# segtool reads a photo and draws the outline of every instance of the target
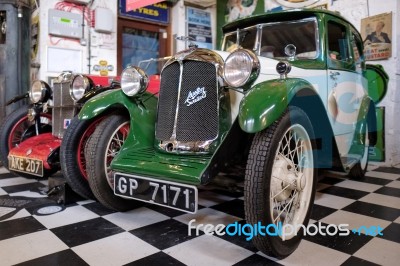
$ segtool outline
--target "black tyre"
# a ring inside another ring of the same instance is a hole
[[[260,222],[265,226],[272,224],[278,225],[282,222],[282,235],[273,236],[269,235],[264,236],[257,234],[252,240],[254,245],[265,254],[279,258],[283,258],[291,254],[298,246],[303,235],[303,229],[299,226],[292,232],[286,229],[292,229],[291,225],[302,225],[307,226],[314,199],[317,176],[317,172],[314,167],[316,160],[314,151],[315,145],[313,128],[309,119],[303,111],[296,107],[290,107],[282,117],[268,128],[256,134],[252,143],[246,168],[244,197],[245,205],[245,216],[248,224],[256,224]]]
[[[10,150],[17,145],[28,138],[36,135],[35,126],[35,121],[28,121],[28,106],[23,106],[10,114],[6,117],[0,129],[0,159],[8,170],[8,155]],[[51,132],[52,128],[51,124],[52,122],[51,115],[47,113],[41,113],[40,116],[41,123],[40,128],[41,133]]]
[[[369,158],[369,139],[368,128],[366,128],[365,141],[366,143],[364,149],[363,155],[359,162],[356,163],[352,168],[349,173],[349,176],[354,179],[362,179],[367,171],[368,164]]]
[[[67,182],[75,193],[87,199],[95,199],[89,185],[86,169],[85,150],[87,142],[95,130],[97,126],[103,117],[86,120],[81,120],[77,117],[74,117],[65,132],[60,150],[60,163],[62,172]]]
[[[85,156],[86,156],[88,178],[90,187],[97,200],[107,208],[118,211],[126,211],[140,205],[139,201],[129,200],[115,196],[113,190],[114,185],[113,174],[109,166],[110,166],[112,160],[121,148],[129,132],[130,127],[129,118],[121,115],[112,115],[104,119],[97,127],[87,145]]]

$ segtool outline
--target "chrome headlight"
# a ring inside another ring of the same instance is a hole
[[[30,98],[33,103],[41,103],[45,102],[49,99],[51,95],[51,91],[50,87],[46,82],[39,80],[35,80],[32,84],[29,94]]]
[[[84,95],[91,87],[92,83],[91,79],[86,76],[82,75],[76,75],[73,80],[70,87],[70,95],[74,101],[77,101],[81,99]]]
[[[121,75],[121,87],[124,93],[128,96],[133,96],[139,93],[143,93],[147,88],[149,82],[148,77],[142,69],[138,67],[129,67],[125,69],[124,69]]]
[[[225,61],[224,68],[224,74],[225,80],[229,86],[236,87],[241,87],[254,81],[258,76],[260,68],[260,64],[258,58],[252,51],[245,49],[238,49],[230,54]]]

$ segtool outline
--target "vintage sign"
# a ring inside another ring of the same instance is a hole
[[[119,11],[121,16],[129,18],[132,18],[144,20],[165,24],[169,23],[169,8],[165,2],[152,4],[150,5],[138,7],[136,8],[137,5],[133,5],[135,1],[129,0],[120,0]],[[145,0],[141,2],[146,2]],[[150,2],[152,1],[147,1]]]
[[[363,39],[364,45],[364,52],[366,60],[378,60],[390,58],[392,53],[392,13],[385,13],[365,18],[361,20],[361,34]]]
[[[204,48],[213,49],[212,42],[212,37],[211,18],[211,14],[209,11],[197,9],[198,8],[187,7],[187,34],[199,47]]]
[[[160,2],[162,2],[162,0],[126,0],[126,11],[130,11],[133,10],[150,5]]]

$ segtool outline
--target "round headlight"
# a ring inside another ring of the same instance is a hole
[[[148,82],[148,77],[143,70],[138,67],[129,67],[125,69],[124,69],[121,75],[121,87],[124,93],[128,96],[133,96],[139,93],[142,93],[147,89],[149,81]]]
[[[90,88],[91,86],[91,81],[87,76],[81,75],[76,75],[73,80],[70,87],[70,95],[74,101],[79,101]]]
[[[249,50],[243,49],[238,49],[229,55],[225,61],[224,68],[224,75],[225,79],[229,86],[236,87],[241,87],[255,80],[259,73],[259,62],[258,58],[254,53]]]
[[[51,92],[49,85],[43,81],[39,80],[35,80],[32,84],[31,89],[29,93],[30,98],[33,103],[37,103],[41,102],[41,103],[45,102],[49,99]]]

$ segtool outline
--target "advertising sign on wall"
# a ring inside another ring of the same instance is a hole
[[[165,2],[161,3],[157,3],[150,5],[142,7],[136,8],[132,5],[131,0],[120,0],[119,11],[121,16],[129,18],[132,18],[144,20],[165,24],[169,23],[169,8]]]
[[[365,18],[361,20],[361,34],[363,38],[364,44],[364,53],[367,60],[377,60],[386,59],[391,57],[392,49],[392,13],[385,13]]]
[[[211,16],[210,12],[208,11],[190,7],[187,7],[187,35],[201,48],[206,48],[211,49],[213,48],[212,39]]]

